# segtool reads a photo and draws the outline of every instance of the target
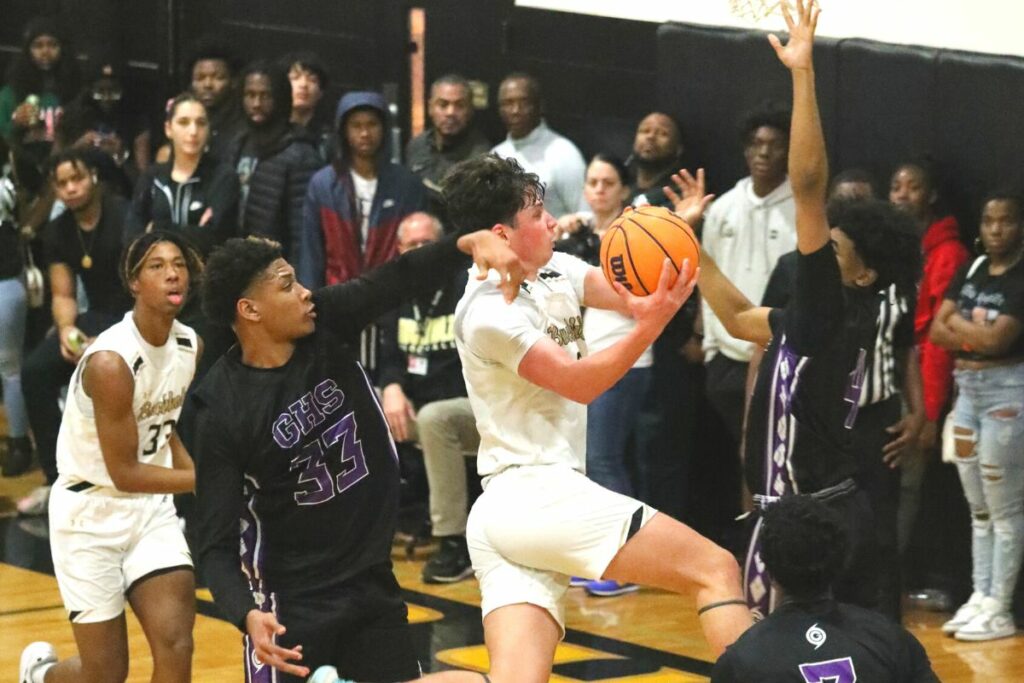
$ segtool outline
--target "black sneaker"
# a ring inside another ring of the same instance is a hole
[[[437,553],[425,564],[422,575],[423,582],[428,584],[449,583],[457,582],[470,577],[473,573],[465,538],[464,536],[448,536],[440,538],[440,547]]]
[[[33,450],[31,440],[27,437],[20,437],[16,438],[8,437],[7,444],[7,452],[2,467],[2,476],[7,477],[15,477],[25,473],[31,468],[33,457]]]

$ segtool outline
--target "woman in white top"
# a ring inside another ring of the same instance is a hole
[[[635,496],[640,486],[634,486],[630,473],[630,438],[650,386],[653,356],[649,346],[628,372],[610,388],[587,407],[586,476],[608,489],[629,496]],[[556,242],[556,250],[571,253],[593,265],[598,266],[600,241],[608,228],[620,214],[629,197],[626,167],[620,159],[604,154],[596,154],[586,168],[584,196],[592,212],[562,216],[558,226],[573,233]],[[591,354],[607,348],[629,333],[636,322],[616,311],[588,307],[584,314],[584,337]],[[636,585],[625,585],[612,581],[594,581],[584,583],[588,592],[595,595],[616,595],[636,589]]]
[[[21,683],[58,683],[62,681],[124,681],[129,665],[124,603],[129,602],[149,641],[153,662],[153,681],[190,681],[195,602],[192,559],[176,517],[171,494],[193,491],[195,478],[192,461],[174,429],[202,347],[194,331],[175,320],[188,295],[190,280],[201,268],[199,257],[178,234],[149,232],[132,243],[126,251],[120,272],[136,303],[122,320],[98,335],[83,355],[72,378],[57,443],[58,476],[49,501],[51,548],[56,576],[80,655],[58,662],[53,645],[41,642],[30,644],[21,655]]]

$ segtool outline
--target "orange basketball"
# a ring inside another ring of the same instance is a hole
[[[601,268],[609,282],[617,281],[635,295],[645,296],[656,290],[663,263],[666,258],[670,259],[677,275],[680,271],[684,260],[689,259],[691,274],[699,264],[699,243],[691,227],[675,213],[663,207],[646,206],[638,208],[627,207],[608,229],[602,238],[600,253]]]

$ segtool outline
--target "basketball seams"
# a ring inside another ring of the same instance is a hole
[[[683,226],[667,218],[651,213],[645,213],[642,215],[661,221],[669,223],[672,226],[682,231],[694,246],[697,253],[700,254],[700,247],[699,243],[696,239],[692,227],[691,227],[683,221]]]
[[[633,260],[632,251],[630,247],[628,237],[620,225],[620,229],[623,233],[623,242],[625,249],[625,254],[629,260],[630,266],[632,268],[634,277],[636,281],[643,289],[647,296],[651,293],[642,280]]]
[[[654,290],[645,282],[648,277],[659,279],[664,258],[668,258],[677,276],[681,271],[681,263],[675,262],[676,254],[683,259],[699,260],[699,243],[689,225],[675,214],[661,207],[643,207],[631,211],[627,209],[610,226],[602,241],[600,256],[602,272],[609,283],[619,277],[634,285],[636,295],[649,295]],[[675,231],[665,229],[669,226],[686,234],[687,240],[680,240]],[[612,266],[613,256],[621,260],[621,265]],[[657,261],[657,272],[646,272],[655,270],[653,261]],[[646,269],[641,274],[638,263]],[[657,219],[657,224],[649,219]]]
[[[645,233],[651,240],[662,252],[670,262],[677,275],[679,274],[680,270],[676,265],[672,257],[672,256],[659,240],[641,224],[630,218],[629,221],[630,222]],[[659,278],[660,276],[660,269],[659,271]],[[628,243],[628,238],[626,242]]]

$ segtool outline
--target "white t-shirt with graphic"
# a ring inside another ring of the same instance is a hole
[[[365,178],[354,171],[351,171],[356,198],[355,199],[361,220],[360,231],[361,229],[361,242],[364,252],[367,242],[370,216],[375,195],[378,185],[378,178],[369,179]]]
[[[476,280],[476,268],[471,269],[466,292],[456,308],[455,335],[469,396],[481,439],[477,462],[479,474],[487,478],[510,466],[566,464],[581,472],[585,472],[586,406],[535,385],[518,375],[518,365],[532,346],[545,337],[553,339],[571,359],[587,356],[581,311],[586,275],[592,267],[576,257],[556,252],[534,281],[525,283],[513,304],[506,304],[498,287],[500,277],[493,270],[485,281]]]

